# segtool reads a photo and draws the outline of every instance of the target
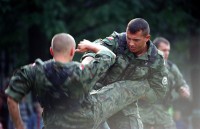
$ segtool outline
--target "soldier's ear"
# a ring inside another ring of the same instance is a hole
[[[73,57],[75,52],[75,49],[73,48],[71,48],[70,52],[70,56]]]
[[[146,41],[150,40],[151,35],[150,37],[149,33],[146,37]]]
[[[54,53],[52,47],[50,47],[50,53],[53,57],[54,55]]]

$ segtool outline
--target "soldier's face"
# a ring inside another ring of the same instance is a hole
[[[162,51],[164,55],[165,60],[167,60],[170,52],[170,45],[165,43],[161,42],[158,47],[158,49]]]
[[[147,47],[146,44],[147,46],[146,42],[150,39],[150,35],[144,36],[142,32],[143,31],[139,31],[135,33],[134,34],[130,33],[131,32],[127,30],[126,35],[127,33],[126,38],[128,47],[130,51],[137,55],[143,54],[143,53],[147,51],[147,49],[146,49]]]

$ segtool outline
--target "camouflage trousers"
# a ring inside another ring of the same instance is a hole
[[[108,123],[106,122],[101,123],[98,128],[99,129],[143,129],[143,124],[140,118],[138,118],[134,116],[127,116],[129,117],[125,117],[125,119],[120,118],[120,120],[114,123],[112,122],[114,121],[110,120],[108,122],[109,122],[109,126]],[[117,120],[118,119],[114,119],[112,120]],[[123,116],[122,114],[121,116]],[[129,119],[126,119],[127,118]]]
[[[171,125],[154,125],[144,124],[144,129],[177,129],[175,123]]]
[[[139,113],[137,102],[136,100],[135,102],[134,102],[126,107],[122,110],[115,114],[106,120],[108,121],[106,122],[101,123],[101,125],[97,128],[100,129],[143,129],[143,124],[140,116]],[[140,92],[142,94],[141,90],[137,89],[138,93],[139,93]],[[139,87],[143,89],[145,87]]]
[[[95,122],[93,129],[97,129],[101,123],[105,121],[110,117],[130,104],[138,100],[145,92],[146,86],[148,87],[149,85],[147,81],[118,81],[120,82],[116,82],[104,87],[103,88],[96,91],[93,91],[91,92],[92,100],[94,103],[94,124]],[[125,128],[120,128],[123,129],[127,129]]]
[[[139,115],[139,112],[135,111],[133,111],[126,113],[123,111],[121,111],[119,112],[110,118],[108,119],[108,123],[110,124],[108,124],[111,129],[143,129],[143,124]],[[134,107],[129,105],[130,107],[134,109],[134,108],[137,109],[137,107]]]
[[[139,111],[144,125],[144,129],[176,129],[176,126],[172,116],[169,114],[168,110],[164,105],[159,103],[160,104],[152,104],[146,103],[146,105],[143,104],[139,105]]]
[[[98,129],[110,129],[110,128],[107,122],[105,121],[106,122],[102,122],[98,127]]]

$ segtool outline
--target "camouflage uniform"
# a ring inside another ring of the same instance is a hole
[[[89,64],[84,66],[77,62],[72,62],[64,64],[51,60],[43,62],[41,60],[37,60],[34,64],[25,66],[15,72],[10,81],[9,86],[6,90],[6,94],[11,97],[18,102],[22,100],[23,96],[25,96],[28,92],[32,91],[33,93],[38,99],[40,103],[43,108],[43,112],[44,128],[49,129],[89,129],[96,128],[101,122],[106,120],[111,115],[122,109],[125,105],[126,106],[131,103],[139,97],[132,87],[133,84],[136,87],[144,85],[148,85],[148,83],[134,81],[124,82],[118,82],[100,90],[96,91],[89,92],[92,88],[103,72],[104,73],[114,62],[114,54],[110,52],[102,50],[96,54],[95,58],[96,59]],[[117,94],[112,94],[115,92]]]
[[[179,70],[177,66],[169,61],[168,60],[167,65],[166,65],[169,71],[168,79],[169,85],[168,90],[164,99],[165,100],[160,100],[155,104],[151,104],[147,102],[143,102],[142,100],[139,100],[139,109],[142,120],[144,125],[144,129],[152,129],[150,128],[154,127],[154,129],[176,129],[175,122],[174,124],[173,117],[169,114],[168,109],[171,105],[172,97],[172,90],[174,89],[178,92],[181,86],[185,86],[187,87],[186,81],[184,80],[182,75]]]
[[[110,129],[110,128],[107,122],[105,121],[101,123],[98,127],[98,129]]]
[[[124,80],[134,80],[143,81],[147,79],[150,87],[146,87],[144,86],[134,90],[136,93],[142,95],[149,96],[149,101],[154,102],[158,97],[162,97],[165,95],[167,83],[167,70],[164,65],[164,60],[162,55],[152,43],[151,40],[147,42],[148,47],[148,51],[143,55],[139,57],[135,56],[134,53],[130,52],[127,46],[126,37],[126,33],[122,33],[118,34],[119,33],[114,32],[111,36],[104,39],[98,39],[93,43],[101,44],[107,47],[111,50],[116,54],[116,61],[113,65],[98,82],[95,87],[98,88],[112,83],[117,81]],[[121,111],[115,115],[109,118],[108,122],[111,129],[139,129],[143,128],[142,122],[141,122],[137,106],[137,101],[136,101],[125,108]],[[86,53],[82,58],[89,56],[93,56],[93,53]],[[145,92],[141,92],[140,88],[145,88]]]

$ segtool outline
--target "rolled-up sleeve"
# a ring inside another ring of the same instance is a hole
[[[30,75],[29,68],[30,70],[29,66],[24,66],[26,67],[23,67],[17,70],[16,71],[11,78],[9,82],[9,84],[6,90],[5,91],[6,95],[10,96],[12,98],[16,101],[18,102],[21,101],[23,97],[27,94],[28,94],[31,89],[31,79],[29,73]]]

